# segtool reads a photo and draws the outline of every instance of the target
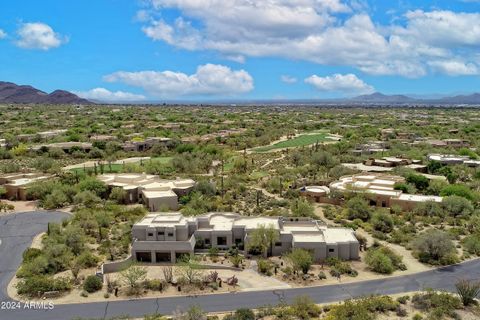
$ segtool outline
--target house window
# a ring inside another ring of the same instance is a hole
[[[206,245],[210,245],[210,240],[211,239],[207,238],[205,239],[204,240],[204,241]]]
[[[228,245],[227,244],[227,238],[225,237],[217,237],[217,245],[222,246]]]
[[[329,248],[329,252],[331,253],[334,253],[335,251],[335,249],[333,248]]]
[[[172,233],[168,233],[168,237],[173,237],[175,235]]]
[[[237,245],[241,243],[242,243],[242,239],[240,238],[236,238],[235,240],[235,244],[237,244]]]
[[[163,232],[158,232],[159,237],[160,236],[164,236],[165,233]]]
[[[153,237],[154,234],[149,232],[148,235],[148,237]]]
[[[275,242],[275,247],[281,247],[282,245],[282,243],[280,242]]]

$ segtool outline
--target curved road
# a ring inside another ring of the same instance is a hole
[[[152,299],[136,299],[124,301],[102,302],[83,304],[57,305],[51,310],[35,310],[23,309],[11,310],[0,310],[0,320],[57,320],[70,319],[78,317],[103,319],[121,315],[140,316],[153,313],[170,314],[179,308],[184,309],[191,305],[199,305],[206,311],[228,311],[243,307],[251,308],[271,304],[276,304],[282,301],[291,302],[296,295],[308,295],[315,301],[319,303],[327,303],[370,294],[392,294],[415,291],[427,288],[453,290],[455,282],[459,279],[480,279],[480,260],[474,260],[462,264],[406,276],[344,284],[305,288],[296,288],[274,291],[260,291],[220,294],[191,297],[176,297]],[[56,212],[36,212],[34,213],[24,213],[0,217],[0,301],[9,301],[6,291],[7,284],[13,276],[21,261],[22,252],[29,246],[34,236],[46,230],[48,222],[58,222],[69,215]]]

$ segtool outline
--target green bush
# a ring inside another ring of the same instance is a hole
[[[462,197],[471,201],[473,201],[477,200],[478,196],[467,186],[462,184],[456,184],[452,185],[448,185],[443,188],[440,193],[440,195],[444,197],[455,196]]]
[[[294,248],[290,253],[286,255],[286,258],[292,266],[294,270],[299,271],[301,270],[304,274],[307,274],[313,262],[313,258],[312,253],[304,249],[298,248]]]
[[[468,236],[462,240],[465,249],[468,253],[477,255],[478,257],[480,254],[480,234],[476,234]]]
[[[366,258],[366,262],[370,269],[375,272],[383,274],[390,274],[394,272],[395,271],[395,267],[393,265],[392,261],[385,255],[378,250],[370,250],[367,254]]]
[[[374,229],[381,232],[386,233],[388,233],[392,231],[394,227],[394,221],[391,215],[387,213],[383,212],[376,212],[373,216],[371,220],[371,223]]]
[[[267,274],[267,276],[270,272],[271,274],[272,264],[269,260],[263,259],[259,259],[257,262],[258,267],[258,271],[263,274]]]
[[[79,265],[83,268],[89,268],[96,267],[98,263],[101,260],[96,256],[91,253],[92,252],[86,251],[84,251],[76,258]]]
[[[49,276],[39,275],[29,277],[21,281],[17,285],[17,290],[20,295],[35,296],[39,293],[42,294],[46,292],[53,291],[67,291],[71,289],[71,284],[69,279],[65,278],[54,278]]]
[[[222,319],[226,320],[255,320],[255,314],[252,310],[245,308],[241,308],[243,309],[237,309],[234,314],[228,315]]]
[[[407,175],[406,180],[407,182],[412,184],[419,190],[426,190],[429,186],[429,182],[428,178],[422,175],[412,173]]]
[[[453,263],[457,260],[455,247],[453,242],[448,234],[442,231],[431,229],[419,235],[412,241],[411,245],[414,252],[418,257],[421,262],[432,264],[438,264],[445,265]]]
[[[335,277],[345,274],[354,277],[358,275],[357,271],[353,269],[349,263],[341,260],[341,259],[333,257],[331,257],[326,259],[326,264],[331,267],[331,269],[330,274]]]
[[[23,252],[22,256],[23,258],[23,262],[27,262],[31,261],[35,258],[42,254],[42,250],[35,248],[28,248]]]
[[[397,270],[406,270],[406,266],[402,262],[402,257],[398,255],[389,248],[384,246],[380,246],[376,247],[373,247],[368,250],[366,256],[365,261],[371,270],[383,274],[390,274]]]
[[[97,276],[93,275],[89,275],[85,280],[83,284],[83,288],[86,292],[91,293],[101,290],[101,289],[103,286],[102,280]]]
[[[143,285],[146,289],[154,291],[163,291],[166,287],[167,283],[164,281],[157,279],[151,279],[153,280],[148,280],[144,281]]]
[[[372,210],[367,201],[367,200],[361,197],[357,196],[349,200],[346,204],[347,218],[350,220],[360,219],[363,221],[368,221],[372,215]]]

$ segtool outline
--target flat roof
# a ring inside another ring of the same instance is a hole
[[[327,228],[322,231],[325,239],[326,244],[327,243],[350,242],[356,242],[358,241],[354,235],[353,231],[351,229],[341,228]]]
[[[144,197],[148,199],[163,198],[169,198],[173,197],[177,198],[177,197],[176,193],[171,190],[161,191],[153,191],[143,190],[142,193]]]
[[[442,197],[434,196],[418,195],[406,194],[401,194],[399,197],[400,200],[410,201],[417,202],[427,202],[429,201],[440,202],[444,201]]]

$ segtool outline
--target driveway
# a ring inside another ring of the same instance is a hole
[[[140,316],[157,312],[163,314],[170,314],[176,310],[180,309],[184,310],[191,305],[197,305],[209,312],[234,310],[238,308],[252,308],[267,305],[276,304],[282,301],[291,302],[296,295],[308,295],[315,301],[319,303],[327,303],[370,294],[392,294],[416,291],[426,288],[454,290],[454,283],[460,279],[480,279],[480,260],[477,259],[457,265],[406,276],[353,283],[314,287],[257,291],[198,296],[194,297],[179,297],[144,299],[122,301],[64,305],[55,306],[52,310],[39,310],[23,309],[23,303],[20,310],[0,310],[0,320],[59,320],[77,318],[94,318],[103,319],[121,315]],[[5,290],[8,283],[21,261],[21,254],[29,245],[35,235],[46,230],[47,221],[60,221],[68,215],[61,213],[52,213],[38,212],[4,217],[0,217],[0,279],[1,290],[0,301],[7,301]]]

